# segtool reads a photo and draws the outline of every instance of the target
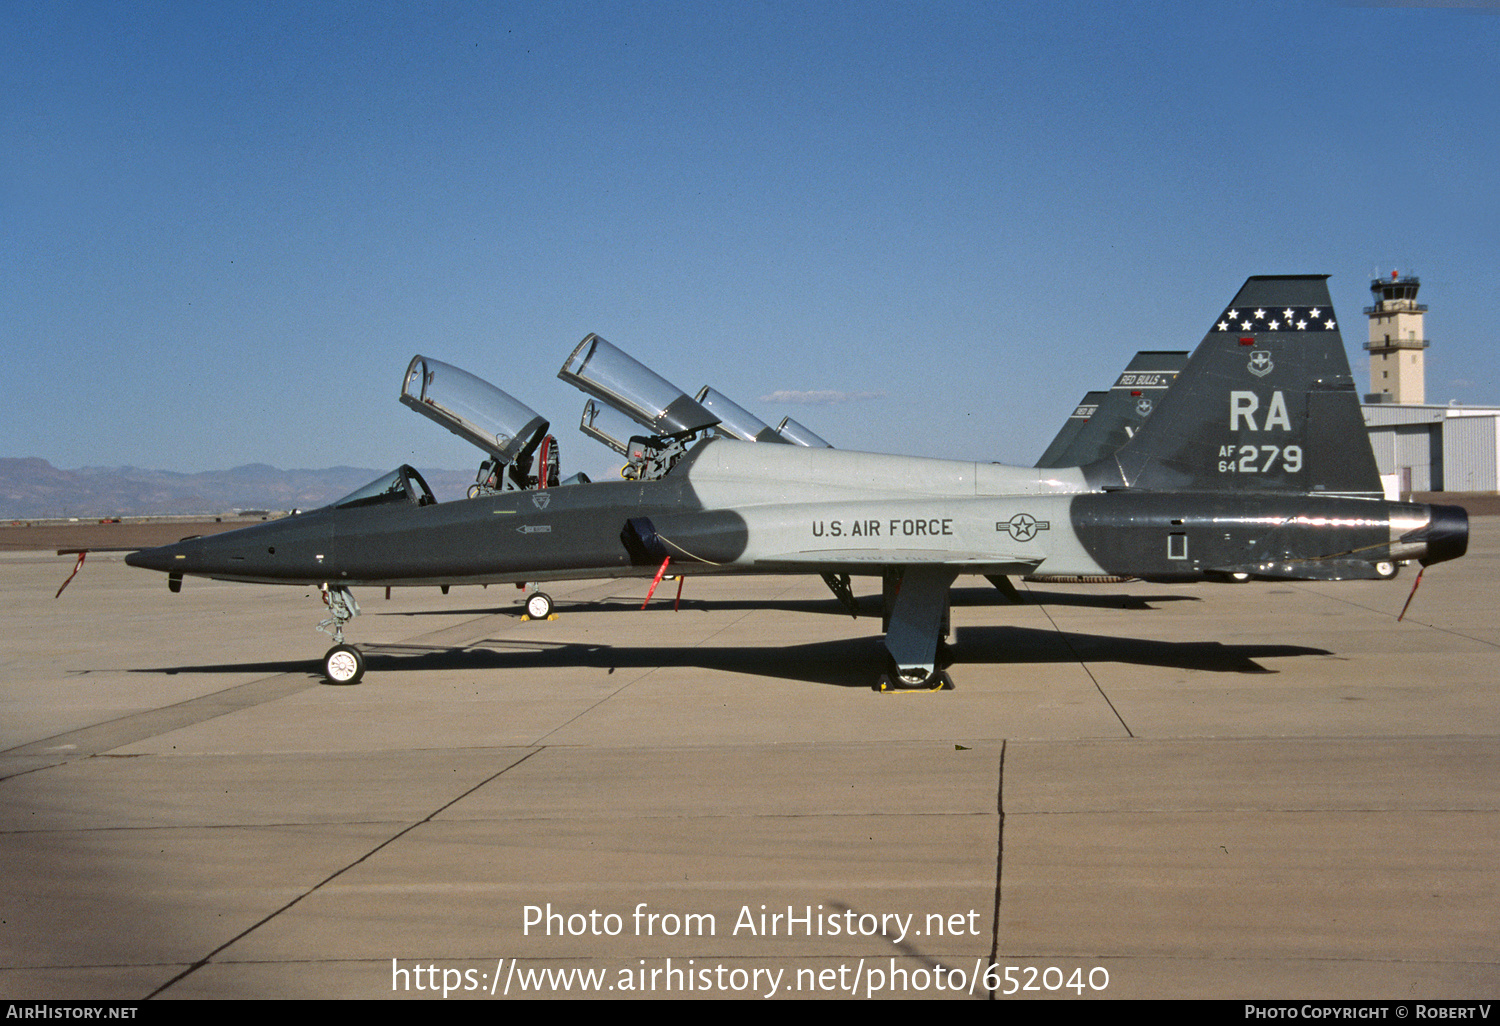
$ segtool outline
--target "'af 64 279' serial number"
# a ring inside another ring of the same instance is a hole
[[[1280,469],[1287,473],[1299,473],[1303,467],[1303,452],[1300,446],[1248,445],[1238,446],[1227,445],[1220,448],[1218,470],[1222,473],[1270,473],[1280,465]]]

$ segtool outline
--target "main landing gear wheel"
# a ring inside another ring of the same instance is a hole
[[[1392,561],[1379,561],[1374,564],[1374,569],[1377,575],[1383,579],[1390,579],[1396,576],[1398,568],[1396,563]]]
[[[897,668],[893,663],[888,665],[887,671],[878,678],[873,690],[884,693],[908,691],[948,691],[954,689],[953,681],[946,671],[936,669],[929,671],[922,668]]]
[[[553,607],[552,599],[546,593],[536,592],[526,598],[525,605],[526,616],[530,619],[537,620],[546,620],[552,615]]]
[[[362,654],[354,647],[338,643],[325,654],[323,665],[325,676],[330,683],[338,685],[350,685],[358,683],[364,673],[365,665]]]

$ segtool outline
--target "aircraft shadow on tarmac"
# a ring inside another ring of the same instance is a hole
[[[403,675],[425,671],[556,670],[587,666],[606,670],[669,667],[716,670],[840,687],[868,688],[883,662],[879,635],[779,647],[729,646],[725,647],[625,646],[489,638],[457,650],[423,645],[375,644],[363,646],[369,672],[365,687],[377,680],[399,682]],[[1224,674],[1271,673],[1258,659],[1331,655],[1327,650],[1291,645],[1157,641],[1008,626],[956,628],[954,645],[946,647],[944,665],[953,666],[961,688],[964,666],[1093,663],[1117,663]],[[322,667],[309,659],[136,669],[142,673],[318,673]]]
[[[1091,586],[1085,591],[1067,592],[1039,590],[1028,586],[1021,594],[1023,600],[1019,606],[1063,606],[1089,608],[1149,610],[1160,604],[1183,602],[1202,602],[1202,598],[1196,595],[1178,594],[1137,595],[1103,591],[1097,586]],[[979,587],[960,588],[955,587],[950,590],[951,604],[961,606],[997,605],[1004,607],[1015,605],[993,588]]]
[[[1199,596],[1182,594],[1135,595],[1092,590],[1085,592],[1055,592],[1028,590],[1023,593],[1023,606],[1058,606],[1145,611],[1166,603],[1203,601]],[[765,609],[849,617],[849,613],[835,599],[726,599],[702,600],[684,596],[680,604],[680,611],[737,610]],[[642,596],[611,596],[595,600],[574,602],[559,599],[558,610],[565,613],[641,611]],[[518,599],[513,606],[509,603],[463,609],[406,610],[391,612],[372,611],[369,604],[364,608],[367,615],[410,617],[436,615],[492,615],[510,612],[519,617],[524,610]],[[953,606],[995,606],[1005,608],[1015,605],[991,587],[954,588],[949,592]],[[867,595],[858,597],[861,618],[880,618],[880,597]],[[645,611],[671,610],[674,602],[673,592],[659,590]]]

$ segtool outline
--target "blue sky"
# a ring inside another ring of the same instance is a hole
[[[842,447],[1032,463],[1085,390],[1106,386],[1137,349],[1193,347],[1248,274],[1327,272],[1361,391],[1369,276],[1396,267],[1420,274],[1429,307],[1428,400],[1500,404],[1495,322],[1500,311],[1500,11],[1494,6],[1358,6],[1327,3],[75,3],[0,3],[0,338],[14,387],[0,414],[0,456],[40,456],[61,467],[128,465],[195,472],[260,461],[282,467],[469,467],[479,452],[396,403],[402,372],[413,353],[448,361],[491,381],[553,420],[567,470],[609,467],[612,455],[575,431],[584,396],[555,378],[574,344],[596,331],[690,393],[708,383],[773,424],[788,413]],[[762,402],[776,392],[823,393],[821,403]]]

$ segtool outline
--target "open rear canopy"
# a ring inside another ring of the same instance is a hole
[[[681,390],[596,334],[589,334],[575,349],[559,372],[558,377],[602,401],[648,429],[653,436],[667,437],[690,434],[717,424],[718,418]]]

